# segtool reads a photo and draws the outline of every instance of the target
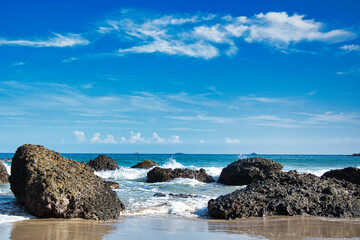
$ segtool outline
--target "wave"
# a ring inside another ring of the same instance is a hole
[[[98,176],[105,179],[122,180],[142,180],[146,179],[148,170],[150,169],[141,169],[125,167],[119,167],[119,169],[115,170],[111,170],[97,171],[94,173]]]
[[[163,168],[169,168],[173,169],[178,168],[186,168],[185,166],[178,162],[177,162],[175,158],[171,157],[170,157],[167,162],[162,165]]]

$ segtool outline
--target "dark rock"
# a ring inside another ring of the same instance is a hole
[[[360,153],[355,153],[350,156],[360,156]]]
[[[360,185],[360,169],[353,167],[349,167],[347,168],[341,169],[331,170],[325,173],[324,173],[322,177],[331,178],[336,178],[336,179],[348,181]]]
[[[120,188],[120,184],[116,182],[112,181],[105,181],[105,184],[111,188],[112,189],[119,189]]]
[[[91,160],[86,164],[89,165],[91,167],[96,171],[107,170],[113,170],[120,169],[115,161],[115,160],[110,157],[108,157],[105,155],[99,155],[96,159],[92,160]]]
[[[8,183],[9,181],[9,175],[4,164],[1,161],[0,164],[0,183]]]
[[[276,162],[269,159],[265,159],[260,157],[253,158],[241,159],[228,165],[228,166],[223,169],[217,182],[228,185],[247,185],[256,181],[265,179],[271,176],[274,176],[280,173],[283,166],[282,164]]]
[[[38,145],[25,144],[17,149],[11,165],[12,171],[10,178],[10,183],[11,189],[19,203],[25,205],[30,212],[36,216],[42,218],[79,218],[99,220],[104,220],[117,219],[124,206],[119,199],[115,192],[99,177],[95,175],[93,169],[85,164],[62,157],[59,153],[47,149],[42,146]]]
[[[147,160],[140,162],[130,168],[135,168],[148,169],[154,167],[159,166],[160,165],[156,162],[151,160]]]
[[[167,195],[163,193],[156,193],[152,196],[157,197],[166,197]]]
[[[184,194],[178,194],[170,193],[168,196],[174,198],[195,198],[199,197],[198,195]],[[167,195],[164,193],[156,193],[152,196],[157,197],[166,197]]]
[[[212,176],[208,175],[204,169],[197,170],[181,169],[179,168],[175,169],[155,167],[147,173],[147,182],[150,183],[159,182],[163,182],[171,180],[177,178],[188,178],[195,179],[201,182],[205,182],[207,183],[214,182],[214,180]]]
[[[321,178],[311,174],[299,174],[295,171],[291,171],[287,173],[283,172],[276,176],[271,178],[253,183],[241,189],[229,194],[221,196],[208,202],[208,209],[211,216],[217,218],[223,219],[248,217],[257,216],[282,215],[300,215],[305,213],[310,215],[332,217],[360,217],[360,189],[358,185],[335,179],[329,179]]]

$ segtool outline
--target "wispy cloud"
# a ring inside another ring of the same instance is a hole
[[[214,123],[218,123],[227,124],[233,123],[237,120],[234,118],[225,117],[211,116],[201,115],[198,115],[194,116],[172,116],[168,117],[168,118],[176,120],[189,121],[202,121]]]
[[[342,75],[353,74],[360,73],[360,67],[351,67],[351,68],[345,71],[342,71],[336,72],[336,75]]]
[[[80,34],[71,34],[73,33],[66,34],[52,33],[56,36],[45,39],[31,39],[33,40],[25,39],[21,39],[11,40],[3,38],[0,37],[0,46],[17,46],[36,47],[40,48],[41,47],[71,47],[81,45],[88,45],[89,41],[83,38],[82,38]]]
[[[225,140],[226,143],[231,144],[239,144],[240,142],[241,141],[237,138],[233,138],[227,137]]]
[[[251,102],[268,103],[276,103],[287,104],[291,104],[295,102],[286,98],[274,98],[266,97],[248,96],[244,96],[239,98],[241,99],[239,100]]]
[[[194,14],[196,15],[183,14],[159,16],[159,14],[143,13],[139,14],[136,10],[127,9],[115,18],[106,21],[103,25],[98,28],[97,32],[105,36],[109,34],[114,34],[118,36],[120,40],[134,43],[134,45],[126,48],[121,47],[115,54],[119,56],[123,56],[130,53],[161,53],[169,55],[179,55],[197,58],[210,59],[217,57],[224,54],[230,56],[236,54],[238,49],[237,40],[242,39],[249,43],[264,43],[277,48],[286,49],[289,45],[293,45],[302,42],[321,41],[319,42],[333,43],[340,42],[354,38],[356,34],[347,30],[341,29],[335,29],[326,31],[323,24],[312,19],[305,19],[305,15],[300,15],[296,14],[290,15],[285,12],[274,12],[262,13],[251,16],[235,16],[216,14]]]
[[[360,49],[360,45],[354,44],[350,44],[352,45],[344,45],[339,48],[344,51],[345,51],[345,54],[349,53],[353,51],[359,51]]]
[[[77,130],[73,132],[75,136],[77,141],[82,143],[83,142],[87,141],[86,140],[85,133],[81,131],[77,131]]]
[[[243,120],[251,122],[257,125],[268,126],[274,127],[289,128],[298,128],[302,126],[301,124],[300,124],[296,121],[292,119],[286,118],[281,118],[275,115],[258,115],[254,116],[250,116]]]
[[[11,65],[16,66],[22,66],[26,64],[27,63],[23,62],[19,61],[20,62],[15,62]]]

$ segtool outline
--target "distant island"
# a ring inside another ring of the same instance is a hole
[[[349,156],[360,156],[360,153],[355,153],[351,155]]]

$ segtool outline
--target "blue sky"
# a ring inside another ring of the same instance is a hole
[[[20,1],[0,1],[0,152],[11,152],[24,143],[41,144],[60,152],[155,153],[183,152],[188,153],[283,153],[348,154],[360,151],[360,16],[360,3],[356,1],[198,1],[117,1],[111,0],[91,1]]]

